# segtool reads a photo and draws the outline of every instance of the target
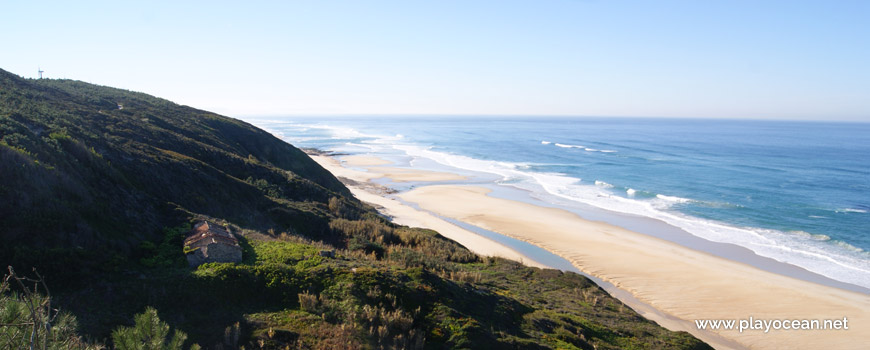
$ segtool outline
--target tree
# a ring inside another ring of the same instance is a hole
[[[52,308],[50,294],[41,276],[37,272],[36,279],[17,275],[11,266],[7,268],[9,272],[0,282],[0,349],[39,349],[43,350],[54,349],[85,349],[98,348],[83,341],[76,334],[77,322],[73,315]],[[39,293],[40,288],[44,291],[45,295]],[[32,283],[33,287],[28,287]]]
[[[121,350],[181,350],[188,335],[176,329],[171,338],[167,339],[170,329],[169,325],[159,319],[157,310],[149,306],[144,312],[135,316],[135,325],[132,327],[120,327],[115,329],[112,333],[112,338],[116,349]],[[200,348],[196,343],[189,349],[196,350]]]

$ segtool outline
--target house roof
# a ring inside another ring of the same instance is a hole
[[[199,246],[214,243],[218,243],[235,246],[239,246],[238,241],[227,229],[223,227],[208,221],[201,221],[195,225],[193,229],[189,232],[187,237],[184,242],[184,246]]]

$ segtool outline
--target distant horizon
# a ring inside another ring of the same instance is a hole
[[[243,120],[257,118],[268,118],[291,117],[306,118],[329,117],[384,117],[431,118],[437,117],[450,118],[475,117],[486,118],[550,118],[559,119],[563,118],[596,119],[616,118],[620,119],[671,120],[700,120],[723,121],[762,121],[840,123],[850,123],[863,124],[870,123],[870,116],[866,117],[861,116],[851,119],[830,119],[835,117],[826,117],[795,119],[768,117],[716,117],[694,116],[658,116],[652,115],[644,116],[622,115],[590,115],[552,114],[548,115],[542,114],[476,114],[466,113],[444,114],[414,113],[285,113],[263,114],[241,114],[237,115],[221,113],[205,106],[187,105],[165,97],[154,95],[146,91],[140,91],[121,88],[69,78],[58,78],[45,77],[41,79],[73,80],[96,85],[111,87],[151,95],[155,97],[165,99],[178,104],[200,109]],[[39,80],[39,78],[29,77],[9,71],[25,79]]]
[[[823,122],[846,123],[870,123],[870,114],[865,116],[847,117],[840,119],[830,119],[839,117],[834,116],[794,118],[780,117],[758,117],[746,116],[742,117],[698,116],[628,115],[591,115],[569,114],[495,114],[455,113],[451,114],[435,113],[404,113],[400,112],[384,113],[323,113],[314,112],[308,113],[278,112],[267,114],[228,114],[202,106],[185,104],[166,97],[155,95],[149,92],[129,89],[65,77],[61,78],[45,77],[41,79],[49,79],[72,80],[97,85],[112,87],[151,95],[155,97],[166,99],[175,103],[216,113],[239,119],[251,118],[286,117],[337,117],[370,116],[405,117],[495,117],[518,118],[609,118],[632,119],[670,119],[693,120],[725,120],[744,121],[749,120],[795,122]],[[25,79],[39,80],[39,77],[31,77],[7,70]]]
[[[244,120],[262,118],[317,118],[321,117],[332,118],[375,117],[398,118],[461,118],[465,117],[488,118],[503,118],[507,119],[520,118],[565,119],[573,118],[578,119],[627,119],[650,120],[676,120],[699,121],[728,121],[789,122],[862,124],[870,123],[870,119],[799,119],[736,117],[703,117],[681,116],[646,116],[612,115],[599,116],[593,115],[544,115],[522,114],[438,114],[412,113],[400,113],[392,114],[386,113],[332,114],[322,114],[313,113],[309,114],[284,114],[262,115],[225,115],[230,117]]]

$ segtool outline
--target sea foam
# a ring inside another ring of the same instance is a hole
[[[676,203],[687,203],[693,201],[693,200],[685,198],[673,196],[669,196],[660,194],[656,194],[656,198],[669,202]]]
[[[603,188],[613,188],[614,186],[606,182],[598,180],[594,181],[595,185]]]
[[[588,152],[614,153],[616,153],[616,150],[602,150],[589,147],[581,145],[577,145],[558,143],[554,143],[554,145],[561,148],[576,149],[582,149]],[[540,143],[547,145],[553,142],[547,141],[543,141]]]
[[[585,149],[585,146],[577,145],[564,144],[560,143],[555,143],[556,146],[563,148],[572,148]]]

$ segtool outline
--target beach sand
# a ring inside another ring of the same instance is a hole
[[[716,332],[722,336],[752,349],[863,349],[870,343],[870,296],[770,273],[745,264],[689,249],[667,241],[630,231],[606,223],[587,221],[567,211],[487,196],[489,189],[479,187],[434,185],[421,187],[398,196],[430,211],[535,244],[565,258],[582,271],[611,283],[659,310],[694,325],[695,319],[761,319],[765,320],[848,319],[849,330],[772,330],[768,333],[756,330]],[[711,340],[714,346],[729,347]]]
[[[407,174],[409,181],[445,181],[459,179],[453,174],[397,168],[379,171],[377,167],[391,162],[374,157],[343,157],[344,164],[366,169],[362,171],[345,168],[336,160],[325,156],[311,156],[319,163],[338,177],[343,178],[357,198],[374,205],[399,224],[433,229],[479,254],[500,256],[538,267],[543,265],[514,250],[443,220],[439,216],[457,220],[534,244],[566,259],[583,272],[611,283],[620,290],[610,292],[641,314],[669,329],[688,331],[718,349],[863,349],[870,341],[870,296],[767,272],[745,264],[690,249],[668,241],[626,230],[610,224],[585,220],[571,212],[488,196],[489,188],[453,185],[428,185],[397,195],[403,200],[420,206],[421,211],[384,195],[391,192],[382,186],[366,182],[372,179]],[[849,330],[759,330],[699,331],[695,325],[697,319],[746,319],[750,318],[766,320],[848,319]]]
[[[395,182],[429,182],[454,181],[468,179],[464,176],[450,173],[422,170],[413,170],[401,168],[387,167],[368,167],[367,169],[371,172],[379,174],[383,177],[389,178]]]
[[[341,162],[334,162],[328,170],[332,171],[334,175],[352,179],[356,181],[369,181],[376,178],[388,178],[395,182],[405,182],[416,181],[428,182],[453,181],[466,179],[466,177],[451,173],[391,167],[384,167],[381,165],[387,165],[392,163],[387,160],[372,156],[364,156],[356,155],[342,157]],[[368,171],[358,171],[340,166],[340,164],[356,168],[361,168]],[[320,157],[328,159],[332,158],[321,156],[311,156],[314,157]],[[327,167],[321,162],[321,166]],[[319,162],[324,161],[315,159]]]
[[[326,156],[310,155],[315,161],[338,177],[353,180],[352,182],[345,181],[346,185],[359,200],[372,204],[383,214],[390,217],[393,222],[402,225],[431,229],[446,237],[459,243],[478,255],[485,256],[496,256],[521,262],[529,266],[545,268],[546,266],[514,250],[489,239],[459,227],[425,211],[418,210],[402,203],[397,200],[382,196],[389,191],[381,186],[365,182],[371,178],[371,173],[344,168],[334,159]],[[409,176],[413,176],[412,171],[408,170]]]
[[[381,165],[391,164],[391,162],[387,160],[378,157],[361,155],[354,155],[350,156],[346,156],[342,158],[342,163],[346,164],[347,166],[356,167],[374,166]]]

